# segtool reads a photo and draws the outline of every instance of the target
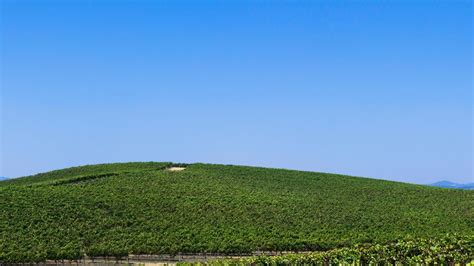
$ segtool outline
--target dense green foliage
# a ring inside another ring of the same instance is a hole
[[[181,266],[196,265],[224,265],[228,266],[233,265],[434,265],[449,265],[454,263],[463,264],[474,263],[474,237],[462,237],[451,235],[436,240],[430,239],[411,239],[401,240],[383,245],[379,244],[366,244],[336,249],[327,251],[285,254],[273,256],[263,255],[233,259],[223,259],[211,260],[206,262],[190,263],[177,263]]]
[[[0,182],[0,261],[8,262],[23,261],[40,261],[46,259],[73,259],[87,256],[123,256],[129,254],[171,254],[182,252],[244,253],[259,250],[326,250],[364,243],[383,243],[408,237],[437,239],[453,232],[461,236],[474,236],[474,191],[453,190],[331,174],[250,167],[196,164],[188,165],[186,170],[174,172],[166,170],[172,163],[129,163],[76,167],[8,181]]]
[[[123,163],[107,164],[89,165],[58,170],[20,178],[10,179],[0,183],[0,186],[15,184],[20,185],[36,185],[44,182],[49,184],[51,181],[68,180],[73,180],[82,177],[93,177],[96,175],[114,173],[123,173],[150,170],[161,170],[175,164],[168,162],[149,162],[145,163]]]

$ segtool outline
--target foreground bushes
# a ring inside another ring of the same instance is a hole
[[[474,263],[474,237],[461,237],[453,235],[448,235],[441,239],[433,240],[435,239],[401,240],[383,245],[377,244],[370,244],[360,245],[350,248],[341,248],[328,251],[319,252],[297,253],[286,254],[274,256],[264,255],[250,257],[237,259],[227,259],[215,260],[204,263],[180,263],[177,265],[196,265],[200,264],[211,265],[348,265],[415,265],[413,264],[444,265]]]

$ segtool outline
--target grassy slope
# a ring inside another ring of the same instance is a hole
[[[385,242],[410,235],[416,237],[440,237],[447,233],[474,235],[474,191],[453,190],[339,175],[252,167],[197,164],[190,165],[182,173],[162,170],[171,163],[127,163],[79,167],[67,169],[0,183],[0,260],[8,261],[44,258],[73,258],[83,254],[98,255],[152,254],[182,252],[243,252],[257,250],[318,250],[364,242]]]

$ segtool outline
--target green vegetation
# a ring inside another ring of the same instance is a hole
[[[233,265],[435,265],[448,265],[474,263],[474,256],[472,252],[474,249],[474,237],[462,237],[449,235],[443,238],[435,240],[429,239],[401,240],[383,245],[377,244],[365,244],[350,248],[341,248],[328,251],[301,253],[285,254],[273,256],[264,255],[234,259],[221,259],[213,260],[203,263],[177,263],[181,266],[194,265],[224,265],[228,266]]]
[[[354,246],[361,243],[390,245],[391,241],[409,238],[418,239],[422,238],[443,241],[447,234],[455,234],[463,239],[463,248],[472,253],[472,237],[474,233],[474,191],[447,189],[331,174],[250,167],[200,164],[187,165],[184,171],[167,171],[173,163],[127,163],[78,167],[0,182],[0,262],[41,261],[47,259],[75,259],[85,256],[125,256],[129,254],[168,254],[201,252],[224,253],[247,253],[260,250],[287,251],[322,251]]]
[[[80,177],[86,177],[88,176],[92,178],[96,175],[105,174],[109,174],[133,172],[149,170],[161,170],[171,166],[173,163],[148,162],[146,163],[122,163],[108,164],[88,165],[84,166],[67,168],[68,169],[57,170],[45,173],[41,173],[36,175],[13,179],[7,180],[0,184],[0,186],[9,184],[22,185],[35,185],[43,183],[49,184],[53,181],[68,180],[74,180]]]

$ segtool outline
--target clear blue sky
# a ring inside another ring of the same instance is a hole
[[[428,183],[445,179],[460,182],[473,181],[473,105],[472,2],[468,1],[195,1],[23,1],[2,0],[1,5],[2,86],[1,91],[1,175],[13,177],[76,165],[126,161],[156,161],[201,162],[252,165],[340,173],[418,183]]]

